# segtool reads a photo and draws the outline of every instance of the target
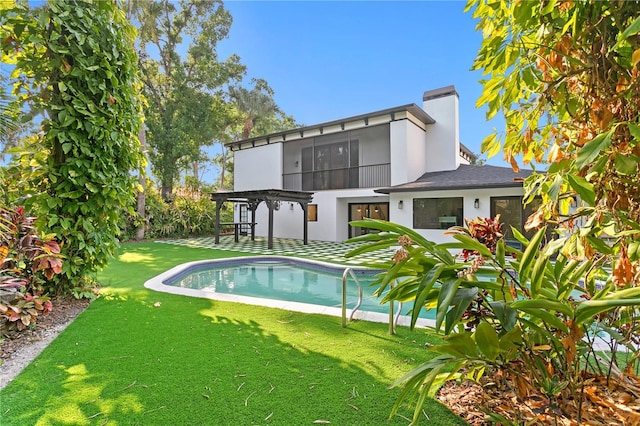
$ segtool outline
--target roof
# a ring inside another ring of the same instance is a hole
[[[524,178],[529,176],[534,172],[531,170],[522,170],[516,174],[510,167],[502,167],[486,165],[479,166],[475,165],[466,165],[462,164],[456,170],[433,172],[425,173],[415,181],[390,187],[378,189],[374,192],[386,194],[400,192],[445,190],[487,188],[514,187],[522,187]]]
[[[249,148],[261,145],[297,139],[342,131],[359,127],[381,124],[381,119],[387,122],[408,118],[407,113],[414,119],[424,126],[434,124],[435,120],[416,104],[414,103],[400,106],[322,123],[288,130],[228,143],[224,144],[233,151],[245,148]]]
[[[452,95],[458,96],[455,86],[452,85],[424,92],[423,97],[423,101],[436,99]]]
[[[313,192],[287,190],[281,189],[266,189],[264,190],[230,191],[221,191],[211,193],[211,199],[216,202],[235,201],[273,201],[277,200],[282,201],[310,203],[313,197]]]

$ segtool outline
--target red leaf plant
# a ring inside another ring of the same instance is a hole
[[[60,245],[48,235],[39,235],[34,225],[36,217],[26,215],[24,207],[20,206],[13,209],[0,207],[0,322],[5,336],[11,337],[16,331],[20,331],[34,324],[37,320],[38,315],[45,314],[52,310],[52,304],[49,297],[45,292],[45,286],[54,276],[62,271],[63,257],[60,253]]]

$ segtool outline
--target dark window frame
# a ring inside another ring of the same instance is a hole
[[[422,197],[413,199],[413,229],[438,230],[448,229],[452,226],[464,226],[464,197]],[[455,202],[458,204],[447,206],[446,202]]]

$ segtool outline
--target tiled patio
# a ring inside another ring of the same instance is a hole
[[[263,237],[256,237],[254,242],[247,236],[241,236],[238,243],[234,242],[234,236],[221,236],[219,244],[215,244],[213,237],[192,238],[164,240],[158,242],[193,247],[232,251],[261,255],[273,255],[303,257],[316,260],[344,265],[357,265],[372,264],[391,259],[395,250],[394,248],[367,253],[350,258],[344,258],[345,254],[361,245],[363,243],[348,243],[317,241],[309,241],[309,245],[303,245],[302,240],[274,238],[273,243],[273,249],[267,249],[267,239]]]

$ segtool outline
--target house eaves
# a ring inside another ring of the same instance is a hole
[[[434,124],[435,120],[416,104],[405,105],[341,119],[279,132],[261,136],[228,143],[224,145],[233,151],[265,145],[273,143],[279,143],[311,137],[329,134],[376,125],[389,123],[395,121],[407,119],[417,125],[424,130],[427,125]]]
[[[457,170],[433,172],[426,173],[415,181],[390,187],[375,189],[376,193],[386,194],[404,192],[422,192],[429,191],[475,189],[484,188],[499,188],[522,187],[524,179],[534,172],[530,170],[522,170],[516,174],[510,167],[502,167],[485,165],[481,166],[471,165],[460,165]]]
[[[460,156],[470,162],[470,163],[478,159],[477,155],[473,153],[470,149],[461,143],[460,144]]]

